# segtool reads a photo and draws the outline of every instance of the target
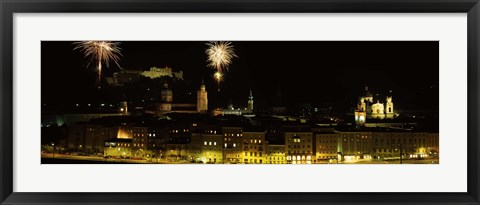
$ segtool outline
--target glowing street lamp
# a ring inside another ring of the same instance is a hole
[[[55,146],[55,144],[54,143],[50,144],[52,145],[52,158],[54,158]]]

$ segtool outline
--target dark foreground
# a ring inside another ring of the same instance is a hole
[[[116,160],[112,159],[102,160],[97,160],[75,159],[66,159],[42,157],[41,160],[41,164],[175,164],[171,162],[169,163],[162,162],[150,163],[143,161],[141,162],[129,160]],[[402,164],[439,164],[439,159],[424,159],[422,160],[403,160],[401,163],[400,160],[380,161],[368,161],[348,162],[344,162],[340,164]],[[179,165],[179,162],[175,163]],[[188,164],[190,163],[185,163]]]

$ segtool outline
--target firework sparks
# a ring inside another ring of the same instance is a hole
[[[217,83],[218,89],[217,91],[220,92],[220,83],[223,79],[223,75],[222,73],[217,71],[217,73],[216,71],[213,75],[213,77]]]
[[[98,79],[100,83],[102,68],[102,62],[108,67],[110,62],[114,62],[120,68],[119,62],[121,55],[121,49],[118,47],[120,43],[116,42],[102,41],[84,41],[82,42],[75,42],[76,47],[73,49],[75,50],[79,49],[83,54],[85,58],[90,58],[90,62],[87,64],[87,68],[91,62],[97,63]]]
[[[215,72],[213,76],[215,80],[216,80],[218,84],[222,81],[223,77],[222,73],[220,72]]]
[[[224,42],[220,41],[222,42],[212,42],[206,43],[209,47],[206,51],[207,56],[208,56],[207,60],[208,66],[214,69],[221,74],[224,70],[228,70],[228,66],[232,63],[232,59],[235,57],[239,57],[234,53],[234,50],[233,45],[229,42]]]

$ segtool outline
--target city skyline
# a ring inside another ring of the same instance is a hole
[[[413,42],[319,41],[179,41],[159,42],[130,41],[124,42],[106,41],[56,42],[46,40],[42,45],[42,89],[41,152],[42,164],[102,163],[213,164],[439,164],[439,93],[438,42],[432,41]]]

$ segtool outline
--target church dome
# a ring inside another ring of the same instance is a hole
[[[367,90],[364,95],[366,97],[373,97],[373,94]]]
[[[365,84],[365,92],[364,97],[373,97],[373,94],[369,91],[367,86]]]

